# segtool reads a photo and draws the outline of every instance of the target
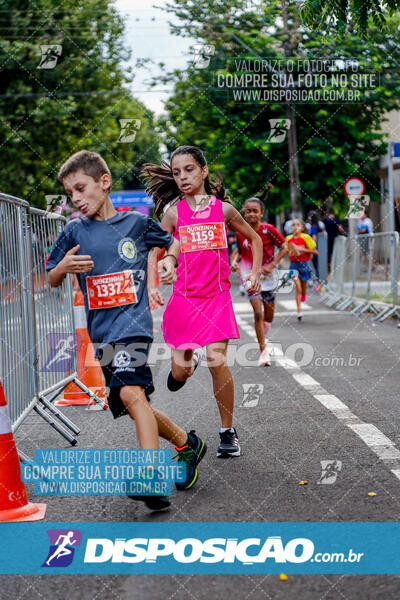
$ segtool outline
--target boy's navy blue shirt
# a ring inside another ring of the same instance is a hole
[[[87,318],[87,328],[92,342],[105,344],[137,337],[146,337],[153,340],[153,327],[147,292],[147,264],[149,250],[153,247],[168,248],[174,240],[170,233],[164,230],[152,219],[140,213],[128,213],[124,212],[106,220],[96,220],[88,218],[77,219],[69,222],[59,235],[47,259],[46,271],[52,270],[63,259],[67,251],[79,244],[78,255],[90,255],[94,263],[94,267],[89,273],[77,273],[80,287],[83,293]],[[133,271],[133,276],[136,283],[137,303],[113,308],[89,310],[87,294],[86,277],[119,272],[129,269]]]

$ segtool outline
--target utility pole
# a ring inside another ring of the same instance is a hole
[[[294,218],[301,218],[300,189],[298,161],[297,150],[297,132],[295,111],[292,103],[287,102],[286,107],[287,118],[291,124],[288,133],[288,153],[289,167],[290,187],[291,205]],[[281,0],[284,38],[283,46],[285,58],[288,59],[291,57],[291,50],[289,29],[288,22],[288,8],[286,0]],[[285,82],[286,80],[286,71],[285,73]]]
[[[290,123],[287,140],[288,140],[288,152],[289,174],[291,205],[291,211],[294,218],[302,218],[300,199],[300,191],[299,174],[297,150],[297,139],[296,118],[293,104],[288,102],[286,105],[286,116]],[[289,39],[290,37],[288,23],[288,8],[286,0],[282,0],[282,7],[283,29],[285,37],[283,45],[285,58],[290,59],[292,50]],[[250,47],[235,34],[231,33],[231,37],[240,45],[258,58],[263,59],[254,49]],[[286,87],[287,79],[285,71],[284,76],[284,85],[285,89],[290,89]]]

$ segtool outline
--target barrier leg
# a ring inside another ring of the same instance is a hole
[[[65,429],[58,424],[56,420],[43,409],[39,405],[35,405],[34,409],[45,421],[66,439],[73,446],[77,444],[77,440]]]
[[[367,303],[360,309],[358,314],[360,315],[364,313],[368,310],[371,310],[371,312],[374,312],[373,306],[369,303]]]
[[[74,378],[73,382],[93,400],[99,404],[103,409],[103,410],[107,410],[108,406],[106,403],[84,384],[77,378]]]
[[[396,313],[397,313],[398,307],[392,307],[389,311],[384,314],[379,320],[379,322],[383,322],[384,321],[389,317]]]
[[[352,313],[350,314],[357,314],[364,306],[368,306],[368,303],[364,301],[362,301],[354,307],[350,312]]]
[[[350,306],[354,303],[354,301],[352,297],[349,297],[335,307],[335,309],[342,311],[343,310]]]
[[[376,316],[380,311],[380,309],[375,306],[374,303],[371,303],[370,306],[371,312],[373,312]]]
[[[45,398],[43,396],[39,395],[40,402],[66,426],[74,433],[77,435],[79,434],[81,430],[67,417],[64,414],[51,404],[51,402]]]
[[[327,302],[327,306],[331,308],[332,307],[343,299],[343,296],[339,296],[335,295],[331,300]]]
[[[18,456],[19,454],[20,461],[25,462],[30,462],[32,459],[27,455],[17,448]]]
[[[320,297],[320,301],[323,303],[325,300],[329,298],[331,294],[329,293],[331,292],[326,292],[328,293],[325,293]]]
[[[376,317],[373,318],[373,321],[377,321],[381,319],[381,318],[386,312],[390,310],[391,307],[387,306],[388,307],[385,307],[378,313]]]

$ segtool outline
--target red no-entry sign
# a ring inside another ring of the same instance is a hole
[[[344,187],[345,192],[348,197],[355,196],[360,196],[364,194],[365,188],[365,184],[360,178],[356,177],[351,177],[345,182]]]

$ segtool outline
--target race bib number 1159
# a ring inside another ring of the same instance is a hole
[[[94,309],[113,308],[119,306],[136,303],[137,301],[135,288],[133,280],[133,274],[131,270],[125,270],[120,272],[95,276],[89,276],[86,278],[89,309]]]
[[[201,250],[211,250],[227,248],[227,244],[225,223],[221,222],[215,223],[206,223],[193,225],[181,226],[179,228],[180,242],[182,252],[189,252]]]

